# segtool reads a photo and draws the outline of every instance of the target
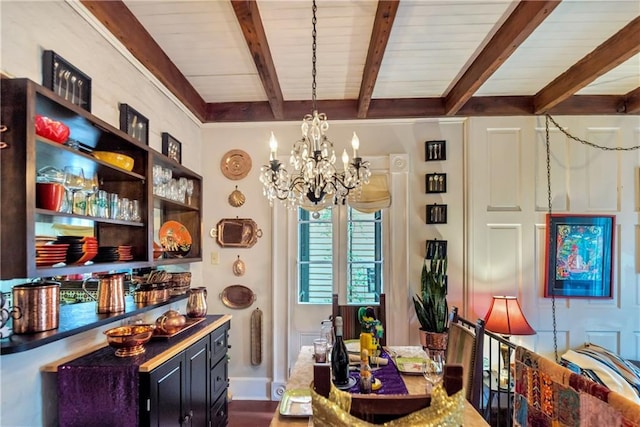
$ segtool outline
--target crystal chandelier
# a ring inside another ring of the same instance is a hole
[[[331,204],[344,204],[351,193],[352,197],[356,197],[362,185],[368,183],[370,175],[369,163],[358,156],[359,140],[354,131],[352,141],[353,157],[351,161],[345,149],[342,155],[343,170],[339,172],[335,165],[336,159],[333,144],[326,135],[329,125],[326,114],[317,112],[316,97],[316,15],[317,7],[313,0],[312,63],[312,113],[304,116],[301,127],[302,138],[294,143],[289,162],[294,171],[291,175],[277,157],[277,141],[272,131],[270,139],[270,163],[262,166],[260,180],[263,184],[263,192],[272,206],[274,200],[281,200],[288,208],[304,207],[310,210],[319,210]]]

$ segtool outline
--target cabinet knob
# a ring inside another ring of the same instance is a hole
[[[227,345],[227,348],[230,349],[233,347],[231,345]]]

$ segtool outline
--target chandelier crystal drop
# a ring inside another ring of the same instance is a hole
[[[320,210],[332,204],[345,204],[349,198],[357,198],[363,184],[367,184],[371,174],[368,163],[358,156],[359,140],[354,131],[352,139],[353,158],[344,150],[341,158],[343,165],[341,172],[336,167],[336,157],[333,144],[326,135],[329,125],[326,114],[317,112],[316,99],[316,15],[317,7],[313,0],[312,61],[312,104],[313,112],[304,116],[301,127],[302,138],[293,144],[289,161],[294,172],[290,174],[277,158],[277,141],[272,131],[270,139],[270,163],[261,167],[260,181],[263,185],[263,192],[272,206],[274,200],[280,200],[289,208],[301,207],[314,211]]]

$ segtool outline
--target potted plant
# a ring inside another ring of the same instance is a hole
[[[431,350],[443,352],[446,348],[447,340],[448,319],[447,288],[447,258],[436,254],[429,260],[424,258],[421,276],[421,286],[420,293],[413,297],[414,304],[417,317],[420,324],[420,337],[422,346]]]

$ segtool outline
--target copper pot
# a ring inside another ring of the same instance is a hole
[[[13,307],[11,311],[13,319],[13,332],[17,334],[24,334],[40,332],[58,328],[59,320],[60,283],[51,281],[38,281],[36,282],[23,284],[14,286],[12,291],[13,295]]]

